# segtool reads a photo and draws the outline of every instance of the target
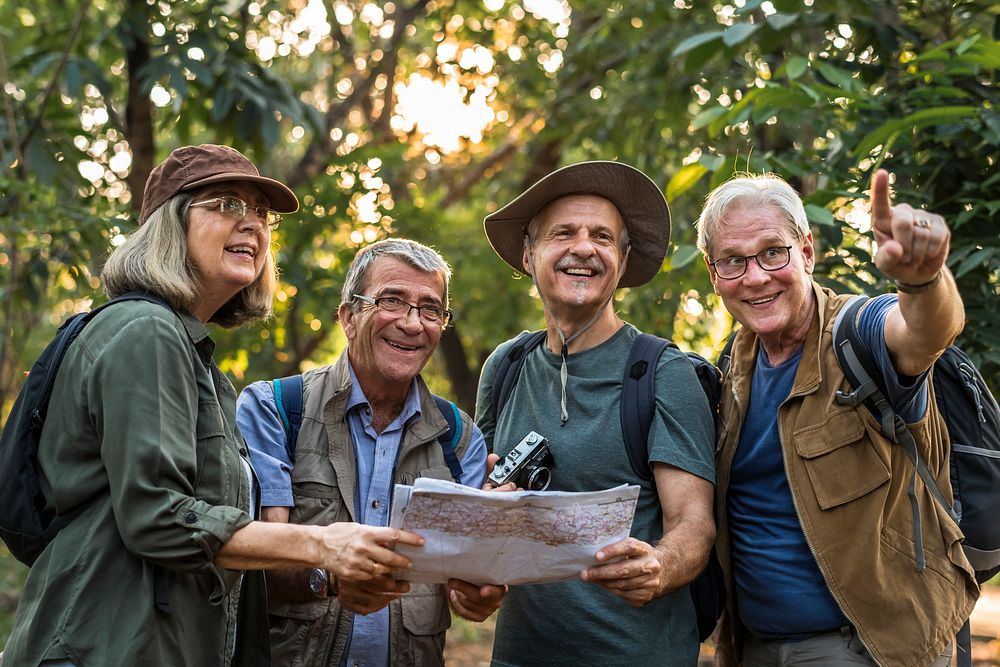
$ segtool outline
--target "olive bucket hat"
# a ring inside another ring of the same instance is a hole
[[[525,235],[528,225],[535,215],[551,202],[566,195],[594,195],[610,200],[619,211],[629,235],[630,247],[626,269],[617,287],[632,287],[642,285],[654,277],[659,270],[670,244],[670,215],[664,195],[653,181],[641,171],[624,163],[612,161],[588,161],[565,166],[545,176],[508,204],[485,218],[484,223],[487,236],[496,253],[518,272],[524,273],[522,262]]]
[[[180,192],[196,189],[213,183],[238,181],[254,183],[268,199],[270,206],[280,213],[291,213],[298,210],[299,203],[294,193],[284,184],[276,180],[261,176],[255,165],[239,151],[227,146],[212,144],[178,147],[160,164],[152,170],[146,182],[138,225],[144,224],[151,214],[168,200]]]

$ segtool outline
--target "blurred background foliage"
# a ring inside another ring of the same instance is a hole
[[[302,211],[284,223],[274,238],[283,275],[274,319],[219,336],[219,361],[237,385],[329,362],[345,345],[334,317],[345,267],[359,247],[392,233],[435,245],[454,266],[454,321],[428,371],[433,387],[472,410],[479,365],[499,341],[543,321],[529,280],[515,280],[481,234],[481,218],[551,169],[581,159],[618,159],[638,166],[663,187],[672,208],[674,249],[651,284],[616,296],[624,318],[712,357],[731,328],[694,245],[693,224],[706,191],[740,171],[774,171],[791,180],[804,196],[820,250],[819,280],[867,293],[889,288],[871,263],[865,190],[876,166],[892,170],[897,198],[942,213],[954,227],[951,262],[967,304],[968,322],[962,341],[995,384],[1000,363],[996,301],[1000,285],[1000,174],[996,73],[1000,60],[1000,4],[983,0],[943,1],[788,0],[567,2],[563,0],[221,1],[81,0],[62,4],[0,0],[0,76],[4,85],[0,127],[0,409],[5,413],[32,361],[63,317],[102,299],[97,275],[109,249],[130,231],[148,171],[177,145],[199,142],[231,143],[249,155],[265,173],[289,181],[303,202]]]
[[[707,191],[740,171],[775,171],[803,193],[819,249],[818,280],[863,293],[890,287],[872,264],[865,193],[875,167],[892,171],[897,199],[941,213],[953,227],[951,265],[965,300],[968,322],[961,340],[995,388],[1000,387],[1000,170],[997,70],[1000,65],[1000,3],[977,0],[713,0],[401,0],[397,2],[346,0],[187,0],[71,0],[55,3],[0,0],[0,84],[0,415],[5,415],[33,360],[65,317],[103,299],[97,277],[104,257],[131,229],[150,168],[181,144],[208,142],[232,144],[253,159],[264,173],[290,182],[304,205],[274,236],[282,275],[274,317],[266,323],[218,333],[218,360],[237,386],[330,362],[345,346],[334,316],[345,268],[359,247],[392,234],[435,245],[453,265],[452,304],[456,316],[427,372],[431,386],[472,411],[479,366],[497,343],[544,321],[529,280],[519,279],[495,256],[482,232],[481,219],[555,167],[584,159],[618,159],[642,168],[667,194],[673,218],[673,251],[651,284],[617,293],[616,303],[626,320],[713,358],[731,328],[694,245],[694,222]]]

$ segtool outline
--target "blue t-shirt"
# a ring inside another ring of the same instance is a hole
[[[801,350],[779,366],[771,366],[762,347],[753,373],[750,402],[733,463],[727,500],[732,546],[733,574],[740,619],[754,635],[766,639],[795,640],[838,628],[849,623],[828,589],[802,531],[785,472],[777,420],[778,409],[790,393],[801,357]],[[893,294],[875,298],[861,313],[858,329],[863,342],[872,352],[886,380],[887,396],[900,415],[909,422],[917,421],[926,410],[927,392],[924,377],[902,378],[894,370],[884,339],[885,316],[897,299]]]

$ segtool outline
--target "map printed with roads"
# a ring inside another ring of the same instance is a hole
[[[413,487],[396,485],[390,524],[422,535],[427,542],[420,548],[399,546],[398,550],[413,561],[413,568],[397,576],[416,582],[445,582],[452,577],[475,583],[511,584],[544,582],[574,577],[583,569],[597,563],[593,556],[598,549],[628,537],[638,493],[638,486],[622,486],[602,491],[579,493],[526,491],[509,493],[487,492],[444,481],[418,479]]]

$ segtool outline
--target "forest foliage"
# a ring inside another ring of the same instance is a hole
[[[248,154],[264,172],[292,184],[304,207],[280,226],[275,239],[282,277],[273,318],[262,324],[218,333],[218,360],[238,386],[332,361],[345,345],[334,316],[346,267],[359,247],[390,234],[413,238],[437,247],[453,265],[452,307],[456,315],[429,370],[431,386],[472,410],[479,367],[498,342],[543,322],[530,281],[519,279],[495,256],[482,231],[482,218],[553,168],[584,159],[617,159],[636,165],[662,187],[671,205],[674,247],[656,278],[646,286],[617,293],[616,304],[627,321],[712,356],[731,327],[694,245],[693,222],[708,191],[737,172],[773,171],[789,179],[803,194],[818,246],[818,280],[857,292],[885,291],[890,285],[872,265],[866,197],[870,176],[880,165],[893,172],[896,198],[943,214],[953,228],[951,265],[965,301],[968,323],[960,341],[997,387],[1000,374],[1000,113],[997,109],[1000,5],[984,0],[895,0],[573,1],[558,0],[246,1],[73,0],[55,4],[0,0],[0,82],[0,413],[4,415],[32,361],[64,317],[102,299],[98,275],[103,258],[133,227],[143,184],[152,166],[182,143],[229,143]]]

